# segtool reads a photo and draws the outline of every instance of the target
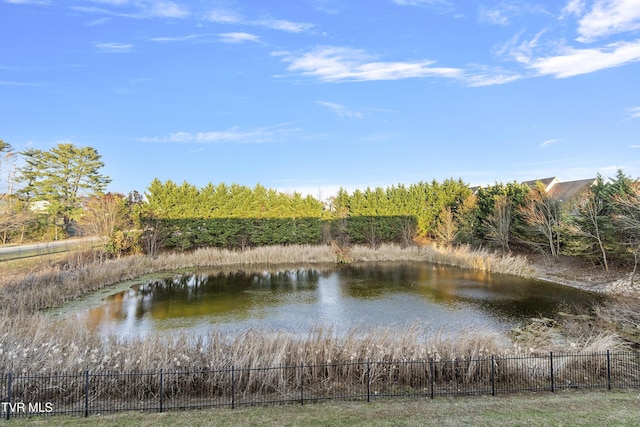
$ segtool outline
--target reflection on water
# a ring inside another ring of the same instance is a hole
[[[97,307],[78,311],[74,314],[92,329],[106,333],[111,332],[128,336],[157,331],[177,331],[186,330],[203,333],[213,328],[231,332],[251,327],[274,329],[303,333],[320,324],[332,326],[337,334],[355,328],[399,325],[420,322],[434,329],[457,330],[473,326],[484,326],[496,330],[504,330],[527,318],[543,315],[552,316],[560,303],[585,305],[601,297],[575,289],[544,282],[420,263],[403,262],[353,265],[326,269],[287,269],[257,272],[200,272],[196,274],[183,274],[171,279],[156,280],[134,286],[129,290],[109,296]]]

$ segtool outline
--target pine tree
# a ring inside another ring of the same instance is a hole
[[[20,153],[24,157],[25,165],[22,171],[21,179],[25,184],[20,193],[26,200],[45,201],[48,205],[47,209],[56,223],[61,219],[64,232],[69,233],[81,209],[81,197],[103,193],[111,179],[103,175],[99,171],[104,165],[97,150],[91,147],[78,147],[69,143],[60,143],[49,151],[30,149]]]

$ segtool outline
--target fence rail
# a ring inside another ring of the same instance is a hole
[[[230,367],[226,368],[176,371],[96,372],[62,372],[39,374],[6,372],[0,378],[0,388],[2,395],[0,418],[6,418],[61,414],[84,416],[125,411],[161,411],[210,407],[229,408],[245,405],[287,403],[303,404],[325,400],[357,400],[369,402],[376,399],[400,397],[433,399],[440,396],[477,395],[493,395],[532,391],[557,391],[563,389],[640,389],[640,352],[607,352],[600,353],[556,354],[521,356],[494,356],[475,359],[396,361],[364,361],[310,365],[267,367]]]

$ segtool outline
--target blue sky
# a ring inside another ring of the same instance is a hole
[[[30,147],[46,150],[63,141],[96,148],[103,155],[104,173],[112,177],[111,191],[145,190],[154,177],[204,186],[207,182],[263,186],[326,197],[338,190],[457,178],[473,185],[557,176],[561,181],[611,175],[619,168],[634,177],[640,177],[640,0],[490,0],[478,2],[445,0],[206,0],[0,0],[0,138],[21,150]]]

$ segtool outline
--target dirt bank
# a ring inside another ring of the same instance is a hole
[[[546,280],[594,292],[640,298],[640,275],[636,276],[634,285],[631,284],[631,271],[620,269],[612,269],[608,274],[599,266],[595,266],[588,261],[566,256],[560,256],[558,260],[554,262],[539,254],[528,254],[526,256],[535,272],[534,276],[539,279]]]

